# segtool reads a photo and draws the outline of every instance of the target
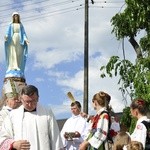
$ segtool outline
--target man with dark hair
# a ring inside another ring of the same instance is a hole
[[[78,108],[81,112],[81,106],[80,102],[76,101],[71,103],[71,107],[75,106],[76,104]]]
[[[22,104],[18,109],[12,110],[9,116],[5,119],[0,132],[0,149],[3,150],[15,150],[13,149],[20,150],[51,150],[59,150],[63,147],[60,135],[58,126],[54,116],[51,110],[46,108],[39,104],[38,99],[39,101],[39,97],[38,90],[35,86],[31,85],[27,85],[22,89],[20,99],[22,103]]]
[[[88,125],[87,121],[80,115],[81,111],[81,106],[80,102],[76,101],[75,101],[71,103],[71,107],[72,117],[68,118],[64,125],[61,131],[61,135],[63,143],[65,150],[78,150],[79,148],[79,146],[82,142],[84,138],[84,136],[86,132]]]

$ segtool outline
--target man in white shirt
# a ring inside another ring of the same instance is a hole
[[[71,107],[72,117],[68,118],[64,125],[61,131],[61,135],[63,143],[65,150],[77,150],[79,149],[79,145],[83,142],[84,136],[86,133],[86,132],[88,125],[87,121],[80,115],[81,111],[81,104],[77,101],[75,101],[71,103]]]

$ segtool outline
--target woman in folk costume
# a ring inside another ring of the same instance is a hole
[[[27,55],[28,51],[27,53],[28,48],[27,44],[29,43],[24,29],[23,25],[20,20],[20,16],[18,12],[14,12],[12,15],[12,21],[9,25],[5,36],[5,45],[6,61],[7,65],[6,76],[4,77],[24,77],[24,72]]]
[[[90,129],[83,143],[81,143],[79,150],[104,150],[106,145],[105,142],[107,137],[109,126],[109,116],[107,111],[108,105],[110,101],[111,98],[107,93],[103,92],[99,92],[94,95],[92,101],[93,107],[96,111],[96,114],[92,120],[91,119]]]

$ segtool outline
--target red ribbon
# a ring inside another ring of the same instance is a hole
[[[137,101],[138,105],[142,105],[143,106],[145,102],[143,101],[145,100],[140,100],[142,99],[138,100]]]

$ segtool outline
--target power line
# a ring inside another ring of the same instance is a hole
[[[36,2],[27,4],[29,3],[27,3],[29,0],[25,1],[24,3],[20,3],[6,4],[1,5],[0,7],[4,8],[5,9],[1,10],[0,9],[0,14],[4,11],[5,13],[10,10],[12,9],[12,4],[14,8],[15,7],[18,6],[18,9],[21,4],[23,7],[29,6],[27,7],[29,7],[33,5],[35,6],[39,6],[39,4],[44,4],[45,2],[46,6],[39,7],[39,8],[44,9],[44,7],[59,6],[69,4],[71,4],[75,2],[79,2],[81,0],[71,0],[73,1],[69,0],[61,2],[58,2],[50,4],[47,3],[47,0],[40,1]],[[121,1],[117,2],[113,2],[112,0],[112,2],[102,1],[94,1],[94,3],[112,3],[110,4],[114,3],[112,4],[119,3],[124,3]],[[31,9],[25,10],[27,11],[31,11],[31,10],[33,11],[32,7]],[[9,7],[7,8],[4,7]],[[3,17],[5,17],[4,15]]]
[[[69,0],[61,2],[57,3],[59,2],[55,3],[49,3],[51,4],[47,3],[43,3],[43,2],[47,2],[44,0],[45,1],[35,2],[37,3],[28,4],[24,5],[24,7],[28,6],[30,8],[25,10],[29,12],[30,11],[31,12],[36,10],[36,7],[38,9],[36,6],[38,6],[40,10],[41,9],[42,10],[44,10],[44,8],[49,8],[50,10],[50,8],[59,6],[71,4],[75,2],[75,1],[71,1]],[[0,18],[1,16],[3,18],[8,16],[8,14],[6,14],[6,12],[10,11],[11,10],[13,9],[10,8],[6,8],[2,10],[0,10],[0,14],[2,14],[2,12],[5,12],[5,13],[5,15],[1,15]],[[41,3],[44,5],[41,6],[40,4],[40,7],[39,6],[39,2],[41,5]],[[33,4],[35,9],[32,9],[34,8],[29,6],[32,6]],[[9,4],[9,6],[12,6],[12,4]],[[80,0],[76,0],[76,3],[78,1]],[[18,3],[17,5],[19,5]]]
[[[94,0],[94,3],[124,3],[124,1],[96,1]]]
[[[39,7],[39,4],[47,3],[45,4],[47,5],[49,1],[51,4],[51,6],[60,6],[64,4],[67,4],[77,2],[81,0],[68,0],[60,2],[51,3],[51,1],[49,0],[37,1],[32,3],[32,1],[28,0],[24,2],[14,3],[9,4],[11,3],[0,5],[0,9],[2,7],[3,8],[7,7],[12,8],[12,4],[13,6],[13,7],[22,5],[22,6],[26,7],[24,6],[29,6],[29,7],[33,5],[38,5]],[[3,9],[2,11],[9,10],[7,9]],[[28,3],[29,2],[31,3]]]
[[[68,0],[66,1],[53,3],[45,6],[45,5],[38,8],[40,8],[44,10],[40,12],[36,11],[38,10],[29,9],[25,11],[22,11],[22,16],[25,15],[27,15],[22,19],[25,21],[31,21],[39,19],[45,17],[53,16],[55,15],[67,13],[80,10],[83,9],[84,5],[85,4],[79,3],[78,5],[74,6],[71,6],[72,3],[74,5],[74,2],[80,2],[80,0],[72,1]],[[92,5],[88,7],[93,8],[119,8],[121,7],[107,6],[98,6]],[[62,4],[64,8],[60,9],[55,9],[55,10],[49,8],[54,8],[54,6],[57,8],[57,6],[62,6]],[[33,14],[30,12],[38,12],[38,14]],[[6,18],[7,15],[8,17],[8,14],[6,14],[5,17],[0,17],[1,18]],[[3,27],[4,25],[5,23],[6,25],[6,21],[3,21]],[[39,3],[46,2],[45,0],[41,1]],[[101,1],[102,3],[107,2],[105,1]],[[37,3],[33,3],[36,4],[37,4]],[[68,7],[65,6],[70,6]],[[0,13],[1,15],[1,10]]]
[[[74,7],[71,5],[73,2],[73,6],[75,1],[76,2],[78,2],[81,0],[71,0],[73,1],[68,0],[66,1],[60,2],[50,3],[52,4],[48,3],[41,3],[45,6],[37,5],[37,3],[33,3],[35,4],[34,9],[30,7],[28,6],[30,5],[26,5],[30,8],[28,9],[26,9],[21,11],[22,15],[20,16],[25,16],[22,18],[26,18],[30,17],[28,18],[34,17],[35,16],[38,20],[38,17],[36,16],[41,15],[39,16],[44,15],[47,13],[47,14],[52,13],[56,11],[57,11],[59,10],[54,10],[53,12],[54,7],[61,6],[61,8],[63,4],[63,8],[62,10],[69,8],[67,9],[70,10],[70,9]],[[5,18],[7,18],[11,16],[12,10],[11,13],[8,13],[3,15],[3,14],[0,9],[0,15],[1,13],[0,18],[2,23],[5,24],[3,23],[7,22]],[[5,13],[10,11],[11,10],[13,9],[8,9],[7,7],[7,12],[5,8]],[[46,2],[44,1],[39,1],[42,2]],[[70,6],[70,8],[68,7],[66,6]],[[79,7],[81,5],[80,3]],[[34,16],[33,16],[33,12],[34,14]],[[75,5],[74,8],[75,7],[76,7]],[[36,7],[37,6],[39,7]],[[60,10],[61,12],[61,9]],[[40,10],[42,11],[39,11]]]
[[[76,11],[84,8],[83,7],[82,5],[78,6],[79,5],[67,8],[55,10],[43,13],[39,14],[41,15],[36,15],[34,14],[23,18],[24,22],[36,20],[44,17],[55,16],[53,15],[63,14],[69,12]],[[3,22],[3,27],[4,25],[5,24],[8,22]]]
[[[113,6],[91,6],[91,8],[114,8],[112,9],[117,8],[121,8],[119,7],[115,6],[117,7]]]

